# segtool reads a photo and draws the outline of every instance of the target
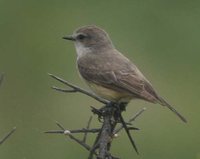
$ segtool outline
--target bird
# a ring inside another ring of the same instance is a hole
[[[86,26],[83,26],[75,30],[72,35],[64,36],[63,39],[70,40],[74,42],[75,47],[77,55],[77,67],[81,76],[85,81],[93,92],[98,96],[111,102],[120,103],[129,103],[133,99],[140,99],[152,103],[159,104],[168,108],[178,116],[182,121],[186,123],[188,121],[182,115],[165,100],[158,94],[151,84],[141,72],[133,62],[132,62],[120,52],[114,46],[111,39],[106,31],[101,28],[94,25],[90,25]]]

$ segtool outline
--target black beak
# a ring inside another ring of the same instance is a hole
[[[70,35],[71,36],[64,36],[63,39],[68,40],[75,41],[75,38],[74,37]]]

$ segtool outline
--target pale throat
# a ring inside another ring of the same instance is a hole
[[[77,59],[78,59],[83,56],[87,54],[87,53],[91,53],[92,51],[93,50],[89,47],[86,47],[79,43],[75,43],[75,47],[77,55]]]

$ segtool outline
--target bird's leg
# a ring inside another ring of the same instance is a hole
[[[127,102],[123,102],[119,104],[118,105],[118,106],[121,111],[122,113],[122,111],[126,111],[126,106],[129,104]]]
[[[98,115],[98,118],[101,123],[102,121],[102,117],[109,113],[114,114],[114,112],[119,108],[116,107],[117,103],[113,102],[109,101],[111,102],[109,102],[105,105],[99,109],[95,108],[91,106],[91,110],[94,114]]]

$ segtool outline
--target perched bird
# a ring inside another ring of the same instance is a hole
[[[113,44],[108,34],[102,29],[93,25],[88,26],[84,26],[76,30],[72,35],[63,37],[64,39],[73,41],[74,42],[77,54],[77,64],[80,74],[89,86],[94,93],[99,96],[110,101],[118,103],[129,103],[131,99],[141,99],[153,103],[158,103],[168,108],[176,114],[182,121],[186,122],[186,119],[161,97],[155,91],[151,84],[144,76],[136,66],[134,63],[133,63],[116,49]]]

